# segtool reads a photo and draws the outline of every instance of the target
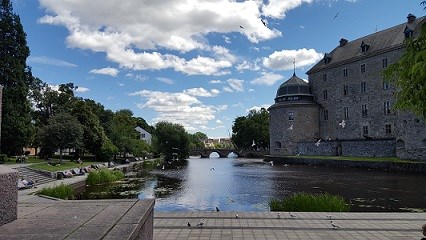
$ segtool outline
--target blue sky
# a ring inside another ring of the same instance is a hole
[[[124,1],[102,0],[12,0],[14,12],[20,15],[31,52],[27,62],[32,68],[33,75],[54,86],[72,81],[78,88],[76,96],[93,99],[111,110],[131,109],[136,117],[143,117],[151,126],[160,120],[182,124],[191,133],[200,131],[213,138],[228,137],[236,117],[246,115],[251,108],[270,107],[273,103],[277,88],[293,74],[293,59],[296,58],[296,75],[307,80],[306,71],[322,58],[323,54],[336,47],[341,37],[350,41],[404,22],[409,12],[419,17],[426,14],[418,0],[257,0],[253,1],[231,0],[128,0]]]

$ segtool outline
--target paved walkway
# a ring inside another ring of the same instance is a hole
[[[291,213],[293,217],[287,212],[275,212],[154,212],[154,240],[192,240],[196,239],[205,240],[247,240],[300,239],[308,240],[313,239],[339,240],[350,239],[379,240],[410,240],[422,238],[421,226],[426,223],[426,213],[302,213]],[[204,223],[202,227],[195,226],[200,222]],[[191,226],[187,227],[189,222]]]

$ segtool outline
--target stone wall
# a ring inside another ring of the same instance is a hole
[[[317,147],[316,142],[302,142],[298,143],[298,149],[300,154],[304,155],[341,156],[373,157],[395,157],[395,140],[391,139],[383,140],[360,140],[332,141],[321,141]]]
[[[18,191],[17,186],[18,174],[16,171],[7,167],[0,165],[0,225],[10,222],[17,219],[17,213]]]

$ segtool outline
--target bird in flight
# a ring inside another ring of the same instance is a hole
[[[291,131],[293,130],[293,124],[286,130]]]
[[[342,120],[342,122],[338,124],[343,128],[345,128],[346,124],[345,120]]]
[[[321,139],[320,139],[314,144],[318,147],[320,145]]]
[[[243,29],[245,28],[241,25],[238,26],[242,29]]]
[[[218,212],[220,211],[218,207],[216,206],[215,208],[217,213]]]
[[[339,11],[334,17],[333,19],[336,19],[338,17],[339,13]]]
[[[261,20],[262,23],[266,28],[267,26],[266,22],[262,19]]]

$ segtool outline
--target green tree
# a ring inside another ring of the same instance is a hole
[[[204,141],[209,138],[208,137],[205,133],[199,132],[197,132],[193,134],[189,134],[190,142],[190,149],[199,149],[204,148]]]
[[[190,144],[189,135],[182,125],[165,122],[158,122],[156,126],[155,134],[153,138],[153,146],[156,152],[164,155],[165,160],[170,160],[174,158],[175,153],[179,159],[186,159],[189,155],[189,142]]]
[[[385,80],[393,84],[397,88],[395,108],[405,110],[409,110],[424,118],[426,121],[426,24],[423,24],[420,35],[415,38],[410,38],[406,40],[406,50],[401,59],[384,70],[383,73]]]
[[[259,111],[251,110],[247,116],[239,117],[236,118],[232,127],[232,135],[231,139],[236,146],[241,149],[251,147],[254,141],[258,147],[263,147],[265,148],[269,146],[269,115],[266,109],[263,108]]]
[[[26,40],[26,35],[21,24],[19,16],[13,13],[12,5],[9,0],[1,0],[0,11],[0,83],[3,87],[2,113],[1,144],[2,152],[8,155],[14,155],[22,152],[22,148],[30,142],[33,131],[30,112],[31,112],[30,103],[28,99],[29,93],[29,87],[33,80],[30,68],[26,64],[26,60],[30,53]]]
[[[47,125],[42,128],[40,132],[40,138],[42,147],[45,147],[49,149],[60,149],[60,159],[62,162],[62,153],[64,149],[71,148],[76,148],[80,147],[82,143],[83,133],[83,128],[76,118],[67,113],[58,113],[53,117],[49,119]]]

